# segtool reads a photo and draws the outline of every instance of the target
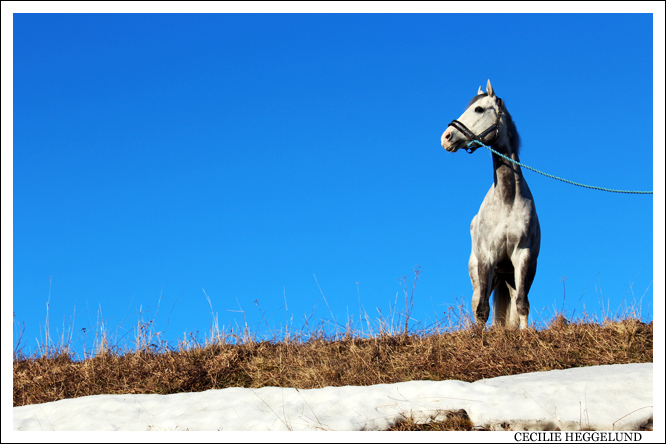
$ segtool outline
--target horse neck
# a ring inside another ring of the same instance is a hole
[[[494,182],[495,192],[498,193],[504,203],[512,205],[520,191],[523,178],[521,168],[517,165],[493,153],[492,153],[494,176]],[[495,150],[519,163],[518,154],[509,148],[504,144],[499,144],[493,147]]]

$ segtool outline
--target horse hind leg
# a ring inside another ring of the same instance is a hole
[[[515,303],[511,296],[510,290],[508,284],[504,279],[501,278],[493,295],[493,325],[507,327],[517,327],[515,317],[513,312],[515,311]]]

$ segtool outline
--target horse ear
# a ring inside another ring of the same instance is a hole
[[[480,86],[478,90],[477,95],[479,95],[483,94],[483,92],[481,86]]]
[[[487,94],[491,97],[495,97],[495,94],[490,82],[490,80],[488,80],[486,90]]]

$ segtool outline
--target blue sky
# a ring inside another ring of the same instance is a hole
[[[440,147],[440,135],[488,79],[511,113],[522,138],[521,162],[543,171],[590,185],[629,190],[653,190],[653,27],[651,14],[542,14],[250,15],[16,14],[13,19],[13,314],[22,327],[25,352],[35,348],[45,322],[47,300],[52,337],[71,327],[76,348],[91,337],[100,311],[112,338],[130,337],[138,319],[151,320],[167,342],[210,329],[209,297],[221,327],[248,324],[259,336],[307,322],[359,320],[360,306],[372,319],[391,310],[404,311],[404,296],[398,279],[405,274],[411,287],[414,265],[421,267],[411,322],[429,325],[463,298],[469,308],[472,291],[467,269],[471,243],[468,227],[493,180],[491,158],[487,151],[448,153]],[[531,322],[550,317],[555,309],[579,313],[623,312],[626,305],[635,305],[649,321],[653,313],[653,197],[587,190],[524,171],[536,204],[542,232],[538,269],[530,294]]]

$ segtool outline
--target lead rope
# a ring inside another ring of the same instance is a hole
[[[476,140],[468,142],[466,149],[471,149],[470,145],[473,143],[478,144],[489,150],[493,153],[515,164],[551,178],[555,179],[574,185],[587,188],[605,191],[609,192],[633,194],[653,194],[653,191],[636,191],[618,190],[600,187],[586,185],[548,174],[523,164],[512,159],[498,152],[492,148]]]

